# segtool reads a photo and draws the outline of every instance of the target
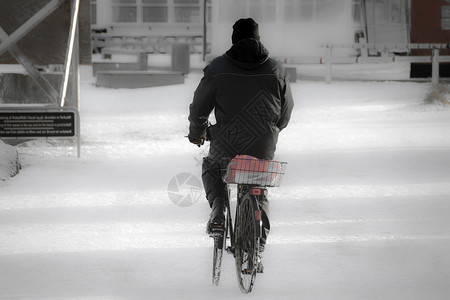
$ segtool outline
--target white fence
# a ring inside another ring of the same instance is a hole
[[[332,80],[332,64],[375,63],[388,63],[399,62],[422,63],[432,63],[432,84],[436,86],[439,82],[439,63],[450,62],[450,55],[442,56],[438,53],[443,49],[448,49],[450,44],[382,44],[370,43],[364,44],[357,43],[353,44],[327,44],[322,46],[325,50],[324,56],[311,58],[285,58],[283,62],[293,64],[322,64],[326,65],[325,80],[329,84]],[[368,56],[366,53],[370,50],[376,50],[381,52],[390,53],[403,52],[405,53],[412,49],[417,49],[432,50],[432,55],[424,56],[397,55],[375,56]],[[360,50],[362,55],[353,57],[332,56],[333,49],[356,49]]]

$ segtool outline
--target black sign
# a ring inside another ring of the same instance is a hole
[[[0,137],[68,137],[75,136],[75,112],[0,112]]]

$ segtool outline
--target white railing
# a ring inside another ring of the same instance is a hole
[[[332,80],[332,64],[380,63],[409,62],[412,63],[432,63],[432,84],[436,86],[439,82],[439,63],[446,62],[450,62],[450,55],[440,56],[439,51],[445,49],[450,49],[450,44],[403,44],[405,43],[389,44],[368,43],[364,44],[356,43],[354,44],[328,44],[320,46],[325,49],[325,55],[320,57],[291,57],[287,58],[279,57],[277,58],[287,64],[324,64],[326,68],[325,75],[325,81],[329,84]],[[432,54],[423,56],[400,55],[372,56],[365,55],[350,57],[336,56],[332,56],[332,49],[348,49],[371,50],[376,50],[382,52],[400,53],[415,49],[432,50]]]
[[[439,83],[439,63],[444,62],[450,62],[450,56],[440,56],[439,53],[440,49],[449,49],[449,44],[418,44],[414,43],[406,44],[398,43],[400,44],[384,44],[370,43],[364,44],[357,43],[353,44],[329,44],[321,46],[325,49],[325,57],[320,58],[320,63],[326,65],[325,80],[329,84],[332,79],[332,63],[367,63],[384,61],[385,62],[400,62],[423,63],[432,63],[432,85],[434,86]],[[392,50],[410,50],[415,49],[432,50],[432,55],[424,56],[394,56],[382,58],[378,57],[363,56],[359,57],[332,57],[332,48],[340,48],[368,50],[372,49],[377,50],[394,52]]]

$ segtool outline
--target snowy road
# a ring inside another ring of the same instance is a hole
[[[291,124],[280,136],[277,158],[290,162],[282,187],[270,190],[272,231],[264,258],[266,273],[258,277],[254,291],[249,295],[241,295],[236,282],[231,255],[224,258],[221,286],[212,288],[210,277],[212,244],[204,232],[209,210],[202,195],[191,207],[179,207],[168,196],[168,184],[178,173],[200,174],[199,160],[207,151],[188,144],[183,137],[187,131],[187,107],[201,75],[190,74],[184,85],[135,90],[113,90],[95,87],[89,69],[82,69],[82,157],[78,160],[73,142],[67,141],[34,141],[19,147],[23,169],[18,176],[0,184],[0,299],[228,299],[232,298],[267,299],[448,299],[450,290],[450,108],[437,105],[422,105],[430,85],[423,83],[375,82],[335,82],[330,85],[320,82],[298,82],[292,86],[296,105]]]

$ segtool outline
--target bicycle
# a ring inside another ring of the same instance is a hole
[[[223,252],[234,255],[238,283],[240,288],[243,293],[248,293],[252,291],[258,269],[260,262],[261,248],[260,241],[263,235],[262,212],[261,204],[267,195],[267,187],[273,187],[278,186],[284,173],[286,163],[277,161],[257,159],[253,157],[244,155],[238,155],[229,162],[223,179],[227,184],[237,184],[237,198],[234,224],[231,215],[231,209],[229,197],[226,204],[225,215],[225,223],[222,231],[211,235],[214,239],[213,258],[213,266],[212,279],[213,285],[219,285]],[[230,195],[230,187],[227,188]],[[229,245],[226,244],[229,239]]]

